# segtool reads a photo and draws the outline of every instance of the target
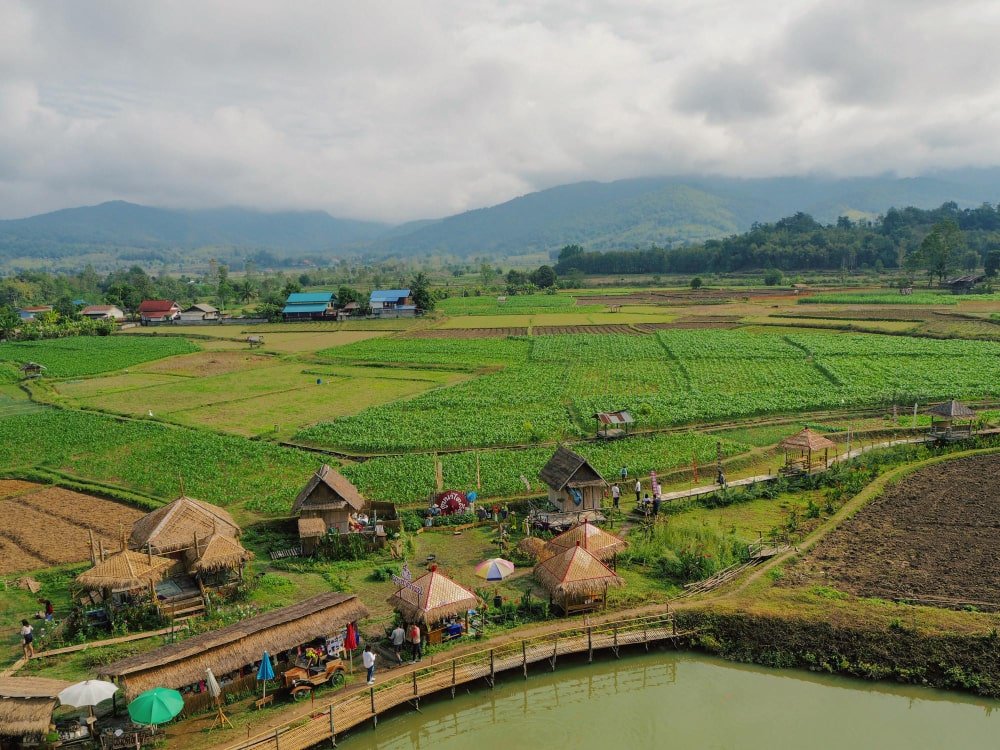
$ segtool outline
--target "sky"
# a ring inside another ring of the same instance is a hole
[[[737,176],[918,174],[938,168],[1000,165],[1000,56],[1000,3],[910,0],[621,0],[407,0],[403,2],[150,0],[0,0],[0,218],[118,199],[169,207],[243,206],[268,210],[323,210],[337,216],[396,222],[447,215],[567,182],[695,173]]]

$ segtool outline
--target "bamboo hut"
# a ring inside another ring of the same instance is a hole
[[[517,549],[520,553],[537,561],[541,560],[541,555],[545,552],[546,545],[545,541],[538,537],[530,536],[524,538],[518,542]]]
[[[587,611],[606,606],[608,587],[624,586],[624,580],[586,549],[578,544],[536,565],[533,572],[536,578],[549,594],[552,602],[566,614]]]
[[[598,527],[587,520],[551,539],[545,546],[555,555],[559,554],[578,545],[592,554],[600,560],[605,561],[612,559],[616,554],[627,547],[627,543],[619,537]]]
[[[973,435],[976,412],[957,400],[953,400],[934,406],[926,412],[932,417],[929,435],[936,440],[947,441],[966,439]]]
[[[539,476],[548,487],[548,499],[556,509],[556,513],[548,515],[545,520],[547,527],[558,527],[585,520],[603,520],[600,510],[603,496],[607,483],[595,468],[584,458],[564,446],[560,446],[542,469]]]
[[[230,514],[218,506],[188,497],[183,496],[139,519],[133,525],[128,546],[133,549],[151,548],[156,554],[178,557],[194,545],[195,538],[206,540],[210,537],[218,534],[238,539],[242,532]]]
[[[155,650],[129,657],[100,668],[100,676],[115,679],[122,687],[127,700],[152,687],[166,687],[188,692],[186,689],[202,680],[208,667],[225,682],[226,678],[255,675],[254,665],[266,649],[274,656],[320,639],[339,634],[348,623],[367,617],[369,611],[355,595],[333,592],[327,592],[290,606],[270,611],[215,631],[207,632]]]
[[[447,618],[465,615],[469,610],[479,605],[476,594],[446,576],[433,566],[431,570],[411,582],[402,584],[387,600],[406,622],[424,625],[428,630]]]
[[[829,450],[837,448],[836,443],[806,427],[801,431],[782,441],[779,446],[784,450],[785,461],[781,473],[788,474],[810,474],[817,468],[824,469],[829,466]],[[823,452],[822,462],[814,461],[813,453]]]
[[[223,571],[236,571],[242,576],[243,565],[253,559],[253,554],[247,550],[237,541],[227,536],[216,535],[209,540],[203,550],[190,549],[186,551],[186,560],[188,564],[188,569],[191,574],[207,576]]]
[[[367,505],[366,500],[349,480],[325,463],[312,477],[293,502],[292,513],[299,515],[299,531],[304,554],[312,554],[316,549],[321,538],[330,531],[340,534],[348,534],[352,529],[352,516],[362,511]]]
[[[66,681],[36,677],[0,677],[0,746],[7,747],[9,742],[19,743],[26,742],[36,746],[40,745],[40,739],[48,733],[59,692],[72,684]]]
[[[77,576],[76,581],[85,588],[100,591],[108,594],[150,590],[163,579],[167,572],[175,565],[175,561],[169,558],[127,549],[122,549],[96,561],[94,567]]]

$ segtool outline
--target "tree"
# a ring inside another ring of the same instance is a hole
[[[8,339],[12,337],[21,324],[21,320],[19,315],[13,307],[6,305],[0,306],[0,338]]]
[[[690,287],[693,291],[701,288],[703,284],[702,278],[695,276],[697,277],[692,278],[690,282]]]
[[[540,288],[550,288],[556,283],[556,273],[552,267],[547,265],[542,265],[531,274],[530,278],[533,283]]]
[[[996,276],[1000,270],[1000,250],[992,250],[987,253],[985,261],[985,272],[988,277],[992,278]]]
[[[434,305],[434,300],[430,293],[428,277],[422,272],[418,272],[413,278],[410,283],[410,290],[413,301],[418,310],[424,311],[433,309]]]
[[[961,245],[961,232],[957,224],[950,219],[936,223],[920,245],[920,253],[923,264],[931,280],[936,276],[941,283],[954,267],[958,251]]]
[[[235,289],[237,297],[241,302],[246,303],[250,302],[256,297],[258,292],[256,283],[251,277],[245,277],[243,280],[237,283]]]
[[[770,286],[775,286],[781,283],[783,279],[783,273],[777,269],[772,269],[765,272],[763,280],[765,285]]]
[[[497,274],[497,270],[493,268],[490,264],[485,262],[481,264],[479,272],[482,285],[487,288],[490,287]]]
[[[962,256],[962,265],[963,269],[970,273],[975,271],[978,268],[980,257],[978,253],[972,250],[967,250]]]

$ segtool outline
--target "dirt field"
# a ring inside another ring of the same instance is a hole
[[[1000,547],[996,544],[1000,527],[1000,455],[961,459],[923,469],[890,488],[832,534],[792,572],[791,579],[820,577],[834,587],[859,595],[886,598],[947,599],[1000,605]]]
[[[138,510],[119,503],[55,487],[47,487],[17,480],[0,480],[0,517],[9,520],[0,526],[0,575],[86,560],[90,558],[88,530],[93,531],[95,540],[103,540],[106,548],[118,548],[121,527],[129,531],[133,522],[144,513]]]

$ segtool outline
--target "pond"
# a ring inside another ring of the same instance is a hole
[[[511,750],[522,747],[585,750],[635,750],[657,747],[748,750],[800,747],[815,750],[836,750],[996,747],[1000,730],[1000,702],[918,687],[861,681],[797,671],[771,670],[727,662],[700,655],[659,651],[612,660],[603,657],[592,665],[561,663],[555,672],[534,671],[527,681],[511,673],[498,680],[496,688],[462,689],[453,701],[448,694],[421,702],[421,712],[401,711],[382,719],[373,732],[370,723],[338,738],[338,745],[346,750],[403,750],[409,748],[444,750]]]

